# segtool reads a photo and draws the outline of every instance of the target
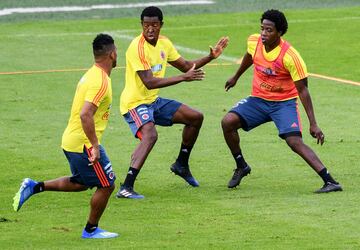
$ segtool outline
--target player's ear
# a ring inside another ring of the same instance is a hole
[[[109,55],[109,56],[111,60],[115,60],[116,58],[116,51],[114,50],[112,50]]]
[[[160,27],[162,27],[164,23],[164,22],[161,21],[160,23]]]

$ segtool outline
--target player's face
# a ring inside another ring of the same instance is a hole
[[[155,46],[157,42],[160,32],[160,30],[162,26],[163,23],[161,22],[160,21],[158,17],[150,17],[144,16],[143,21],[141,22],[143,30],[143,34],[146,40],[147,41],[151,44]]]
[[[270,21],[271,20],[264,19],[261,24],[261,35],[262,43],[267,47],[275,47],[279,44],[281,35],[281,33],[277,31],[276,27],[274,22]]]

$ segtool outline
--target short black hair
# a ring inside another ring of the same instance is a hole
[[[285,16],[281,11],[273,9],[272,9],[265,11],[262,15],[261,19],[261,23],[262,23],[264,19],[270,20],[271,21],[275,23],[275,26],[278,32],[281,32],[281,36],[285,34],[286,33],[288,28],[288,24]]]
[[[93,53],[95,57],[105,55],[112,51],[114,48],[114,39],[109,35],[100,33],[100,34],[97,35],[93,41],[92,46],[93,44]]]
[[[143,21],[144,17],[144,16],[151,17],[158,17],[159,21],[162,22],[163,20],[163,14],[159,7],[153,6],[149,6],[144,9],[141,14],[141,21]]]

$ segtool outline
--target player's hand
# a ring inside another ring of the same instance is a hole
[[[227,37],[222,37],[217,43],[214,48],[211,45],[210,48],[210,57],[213,59],[215,59],[221,55],[223,51],[227,46],[229,41],[229,38]]]
[[[204,79],[205,75],[205,73],[202,68],[196,69],[195,70],[196,64],[194,64],[184,75],[184,80],[187,81],[200,81]]]
[[[228,90],[236,85],[237,81],[234,77],[229,78],[226,82],[225,86],[225,90],[228,91]]]
[[[93,165],[97,163],[100,158],[100,153],[99,146],[93,146],[90,151],[91,154],[88,159],[91,163],[90,165]]]
[[[319,127],[315,124],[316,125],[310,125],[310,133],[312,137],[317,139],[317,144],[323,145],[325,138],[325,136]]]

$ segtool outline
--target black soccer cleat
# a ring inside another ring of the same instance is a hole
[[[323,187],[315,191],[315,193],[326,193],[339,191],[343,191],[343,190],[340,184],[338,183],[337,183],[328,182],[324,184]]]
[[[243,168],[238,168],[234,169],[234,173],[231,179],[228,184],[228,188],[233,188],[239,185],[241,181],[242,178],[249,174],[250,174],[251,170],[250,166],[248,164],[246,167],[242,169]]]
[[[198,181],[193,177],[190,170],[188,165],[184,166],[185,165],[182,165],[176,161],[176,162],[171,165],[170,169],[174,174],[179,176],[183,178],[188,184],[194,187],[198,187],[199,185]]]

